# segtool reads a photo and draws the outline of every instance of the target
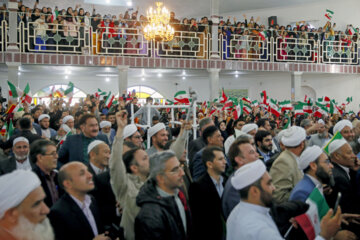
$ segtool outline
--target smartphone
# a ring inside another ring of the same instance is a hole
[[[337,196],[337,197],[334,208],[333,215],[334,216],[336,214],[338,206],[339,206],[339,204],[342,194],[341,196],[341,192],[339,192]]]

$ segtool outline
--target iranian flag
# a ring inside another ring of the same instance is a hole
[[[251,102],[250,98],[246,97],[247,98],[243,97],[242,100],[247,103],[251,105],[252,102]]]
[[[286,117],[287,121],[285,125],[284,124],[282,129],[287,129],[291,127],[291,119],[289,115],[284,116]]]
[[[326,215],[329,209],[329,207],[326,202],[325,198],[323,196],[320,192],[318,188],[315,187],[306,201],[307,204],[309,204],[309,208],[306,213],[305,213],[294,218],[301,227],[305,233],[309,240],[313,240],[320,232],[321,231],[320,226],[321,219]]]
[[[348,30],[349,35],[352,35],[358,32],[356,30],[354,27],[349,27]]]
[[[312,106],[307,104],[307,103],[303,105],[303,111],[307,113],[312,114],[313,113],[312,108]]]
[[[265,106],[269,105],[268,98],[266,91],[264,89],[264,91],[260,93],[261,99],[261,104],[265,105]]]
[[[249,102],[244,102],[243,105],[242,109],[245,113],[249,115],[251,113],[252,109],[251,104],[247,103]]]
[[[298,115],[304,115],[303,107],[303,103],[299,102],[294,106],[295,117]]]
[[[352,97],[348,97],[347,99],[346,97],[347,104],[348,104],[353,101]]]
[[[70,131],[68,132],[67,133],[63,138],[62,137],[59,143],[57,144],[61,146],[64,142],[66,140],[67,136],[72,135],[72,132]]]
[[[243,107],[243,102],[244,101],[240,100],[240,104],[235,106],[233,113],[234,120],[236,120],[241,116]]]
[[[267,37],[267,35],[266,31],[262,31],[264,32],[259,32],[259,36],[261,37],[262,41],[265,41]]]
[[[0,131],[0,135],[3,137],[4,137],[7,131],[7,123],[5,123],[1,129]]]
[[[319,108],[314,112],[314,116],[317,117],[321,118],[323,114],[324,115],[327,115],[328,111],[327,107],[319,102],[316,102],[316,106]]]
[[[66,90],[64,91],[64,95],[69,98],[69,103],[71,103],[73,97],[74,91],[74,84],[71,82],[69,82],[69,83]]]
[[[11,83],[12,82],[7,81],[9,88],[9,96],[14,99],[21,97],[23,95],[23,91],[22,91],[17,87]]]
[[[210,116],[215,113],[218,109],[214,106],[212,106],[211,111],[210,109],[209,116]]]
[[[330,101],[330,107],[329,112],[332,114],[337,113],[341,115],[343,114],[343,112],[341,108],[339,108],[334,100]]]
[[[284,100],[286,101],[279,102],[279,107],[281,108],[281,112],[285,112],[287,110],[293,110],[293,107],[290,100]]]
[[[251,104],[255,107],[259,106],[259,104],[257,100],[254,100],[254,102],[253,100]]]
[[[97,92],[95,93],[95,97],[98,98],[100,98],[100,96],[105,96],[107,93],[106,92],[101,90],[101,89],[98,88]]]
[[[105,105],[109,110],[112,105],[113,99],[114,99],[114,95],[111,95],[111,91],[110,91],[106,98]]]
[[[174,96],[175,104],[190,104],[189,97],[187,93],[185,92],[187,91],[178,91]]]
[[[223,87],[222,90],[222,94],[220,98],[220,103],[226,103],[228,100],[228,98],[225,93]]]
[[[14,133],[14,128],[12,120],[10,120],[10,122],[7,128],[6,139],[9,140],[9,139]]]
[[[230,100],[226,102],[221,110],[224,111],[224,110],[228,110],[233,107],[233,102],[234,101]]]
[[[268,111],[275,115],[277,117],[281,116],[280,115],[280,112],[278,107],[277,105],[277,101],[273,99],[271,99],[269,103],[269,106]]]
[[[30,105],[32,101],[32,97],[31,95],[29,83],[28,82],[25,88],[21,97],[20,102],[22,103],[26,102],[29,106]]]

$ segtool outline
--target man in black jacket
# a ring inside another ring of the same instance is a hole
[[[225,172],[226,160],[222,148],[214,146],[205,148],[202,154],[202,158],[207,170],[204,175],[190,185],[189,194],[191,211],[193,220],[194,232],[193,239],[207,239],[222,240],[225,236],[225,221],[222,212],[221,201],[222,193],[223,195],[225,181],[221,175]]]
[[[162,151],[154,154],[150,159],[150,178],[142,187],[136,199],[137,204],[141,209],[135,220],[135,240],[169,240],[183,240],[188,239],[188,236],[191,231],[190,226],[190,215],[185,196],[179,189],[182,185],[184,172],[180,165],[180,163],[172,151]]]
[[[59,188],[58,179],[58,175],[56,170],[58,157],[56,145],[52,142],[48,140],[44,139],[40,139],[31,144],[30,151],[30,159],[35,165],[33,171],[36,173],[40,180],[45,193],[46,197],[44,201],[49,208],[60,198],[63,193],[62,189]]]
[[[49,218],[54,230],[56,239],[59,240],[79,239],[86,240],[101,240],[110,239],[102,232],[104,231],[97,204],[94,198],[87,194],[90,190],[94,189],[94,185],[91,174],[83,163],[75,161],[64,165],[59,172],[59,183],[66,193],[57,201],[51,209],[49,216]]]

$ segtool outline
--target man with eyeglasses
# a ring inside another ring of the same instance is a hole
[[[135,219],[135,239],[166,239],[179,240],[188,239],[190,228],[190,211],[185,196],[179,189],[183,184],[183,178],[184,172],[174,152],[170,151],[164,151],[156,153],[150,157],[150,174],[149,179],[142,187],[136,199],[136,204],[141,208],[139,213]]]
[[[129,141],[135,144],[136,146],[141,148],[142,146],[143,141],[142,137],[135,124],[130,124],[126,126],[125,127],[123,131],[123,137],[124,141]]]
[[[30,159],[35,165],[33,170],[39,178],[42,186],[46,195],[46,197],[44,201],[49,208],[62,196],[63,192],[59,187],[56,168],[57,164],[58,157],[56,145],[52,142],[43,138],[32,143],[30,147]]]

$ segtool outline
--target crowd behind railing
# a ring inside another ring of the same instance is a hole
[[[18,29],[17,27],[18,39],[17,43],[21,52],[28,52],[90,54],[165,57],[200,58],[205,59],[210,57],[211,42],[214,37],[212,25],[212,21],[205,17],[198,21],[194,18],[185,18],[180,21],[175,17],[175,13],[171,12],[170,23],[175,31],[175,38],[167,43],[159,40],[147,41],[144,36],[142,29],[148,22],[146,16],[140,15],[138,10],[128,9],[124,14],[114,15],[101,15],[93,8],[92,13],[86,11],[78,5],[64,9],[45,7],[39,9],[37,2],[32,9],[23,5],[20,1],[17,15]],[[267,27],[258,23],[260,18],[249,18],[244,14],[244,20],[239,21],[235,18],[219,19],[218,34],[219,48],[211,52],[218,52],[221,59],[266,61],[358,64],[358,52],[359,29],[350,25],[343,31],[338,31],[335,23],[328,21],[324,27],[315,28],[304,21],[291,25],[283,26],[276,24]],[[4,5],[0,17],[0,45],[1,51],[6,51],[9,31],[8,26],[9,13]]]

